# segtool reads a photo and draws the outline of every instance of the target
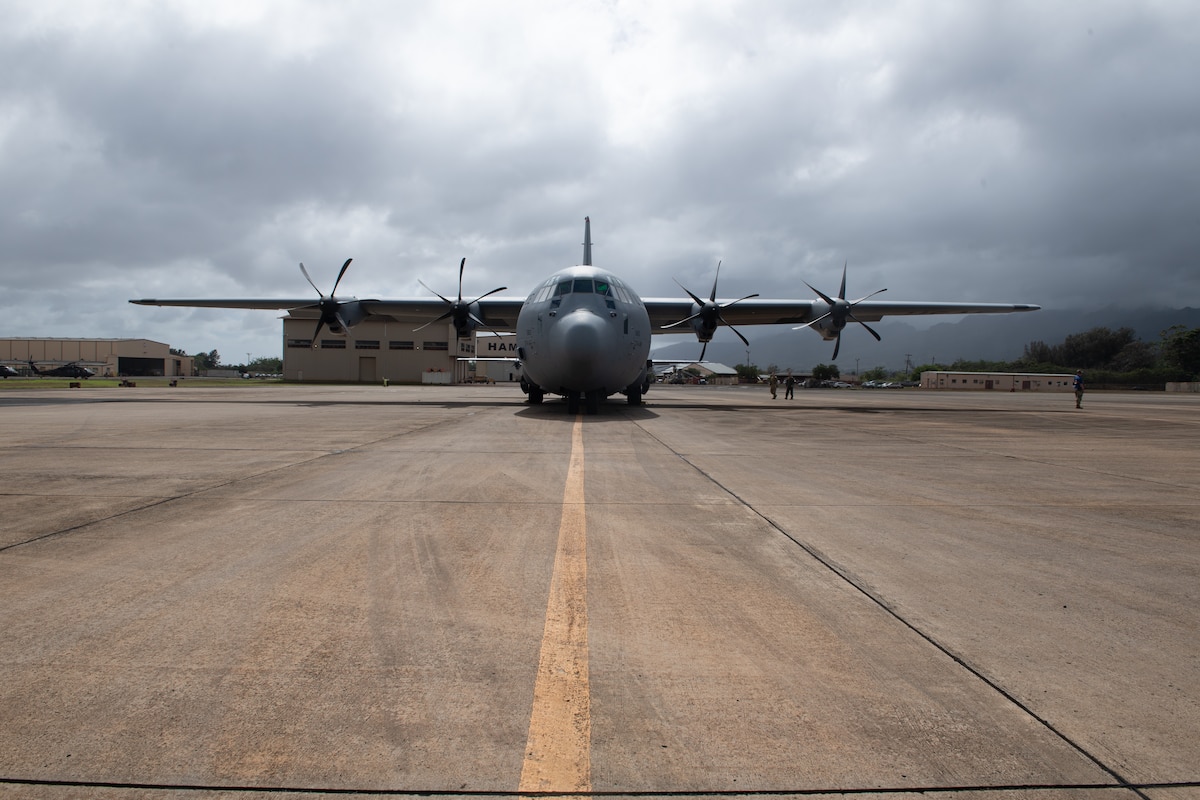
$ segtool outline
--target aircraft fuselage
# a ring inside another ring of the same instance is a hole
[[[647,364],[651,340],[650,319],[643,302],[629,286],[610,272],[593,266],[580,265],[560,270],[542,282],[528,297],[519,312],[517,324],[517,342],[527,390],[536,401],[542,392],[572,397],[602,398],[620,391],[630,396],[630,402],[638,402],[647,385]]]

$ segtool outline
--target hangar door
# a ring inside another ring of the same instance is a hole
[[[361,382],[375,382],[376,378],[376,357],[361,356],[359,359],[359,375],[358,380]]]
[[[144,377],[164,375],[164,360],[159,358],[118,357],[118,374],[124,376],[139,376]]]

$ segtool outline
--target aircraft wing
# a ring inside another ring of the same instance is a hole
[[[387,300],[346,298],[338,297],[338,301],[345,304],[356,304],[368,316],[387,318],[403,323],[424,324],[436,319],[447,311],[447,305],[438,298],[408,298]],[[160,299],[150,298],[129,300],[134,304],[151,306],[275,310],[288,311],[319,311],[319,298],[220,299]],[[480,319],[491,329],[498,332],[515,331],[517,317],[524,300],[513,298],[486,297],[477,301]]]
[[[301,299],[274,298],[266,299],[155,299],[149,298],[129,300],[131,304],[158,306],[243,309],[286,310],[297,308],[316,307],[318,300],[310,297]]]
[[[865,321],[877,321],[887,316],[942,315],[954,315],[1021,312],[1040,310],[1041,306],[1033,304],[981,303],[933,302],[907,301],[882,301],[866,300],[853,305],[853,314],[855,318]]]
[[[721,310],[721,318],[729,325],[784,324],[800,325],[809,323],[829,309],[825,304],[814,300],[797,300],[752,298],[738,301],[717,300],[717,304],[724,304]],[[990,313],[1006,313],[1038,310],[1041,306],[1028,304],[972,303],[863,300],[852,306],[855,318],[865,321],[878,321],[885,316],[950,315]],[[691,300],[652,298],[644,301],[650,316],[652,328],[657,331],[664,326],[690,316],[696,311]],[[679,328],[677,332],[688,332],[688,328]]]
[[[812,318],[813,300],[774,300],[753,298],[739,301],[722,309],[722,316],[728,323],[736,325],[771,324],[801,324]],[[667,325],[690,316],[695,312],[693,302],[686,298],[652,298],[644,300],[653,330],[657,331]],[[680,333],[690,332],[689,328],[681,328],[673,332]],[[718,299],[718,303],[729,303]]]
[[[412,298],[392,300],[361,300],[365,311],[372,316],[385,317],[404,323],[419,324],[427,323],[446,313],[448,307],[438,298]],[[512,332],[516,330],[517,318],[525,298],[492,297],[481,298],[471,307],[477,307],[479,317],[487,327],[497,332]]]
[[[808,323],[827,310],[825,304],[812,300],[750,298],[722,307],[721,314],[726,323],[734,325],[800,325]],[[975,303],[864,300],[853,306],[853,316],[862,321],[877,321],[887,316],[936,315],[957,315],[987,313],[1007,313],[1038,310],[1041,306],[1030,304]],[[359,304],[363,311],[370,316],[389,318],[402,323],[423,324],[445,313],[447,306],[438,298],[369,299],[339,298],[342,302]],[[318,300],[313,298],[227,299],[147,299],[130,300],[137,305],[208,308],[253,309],[298,311],[318,308]],[[499,332],[515,330],[517,317],[524,300],[516,298],[486,297],[477,301],[480,317],[487,327]],[[692,315],[694,311],[692,300],[685,298],[649,298],[644,301],[654,330]]]

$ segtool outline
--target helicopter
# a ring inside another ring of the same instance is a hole
[[[36,366],[31,358],[27,363],[34,375],[41,377],[54,377],[77,378],[87,379],[94,376],[95,372],[85,367],[79,365],[77,361],[68,363],[51,369],[41,370]]]

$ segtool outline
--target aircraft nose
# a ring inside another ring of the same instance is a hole
[[[559,321],[556,327],[558,343],[557,356],[568,365],[568,372],[572,379],[582,379],[594,373],[604,357],[604,321],[589,311],[579,310],[569,314]]]

